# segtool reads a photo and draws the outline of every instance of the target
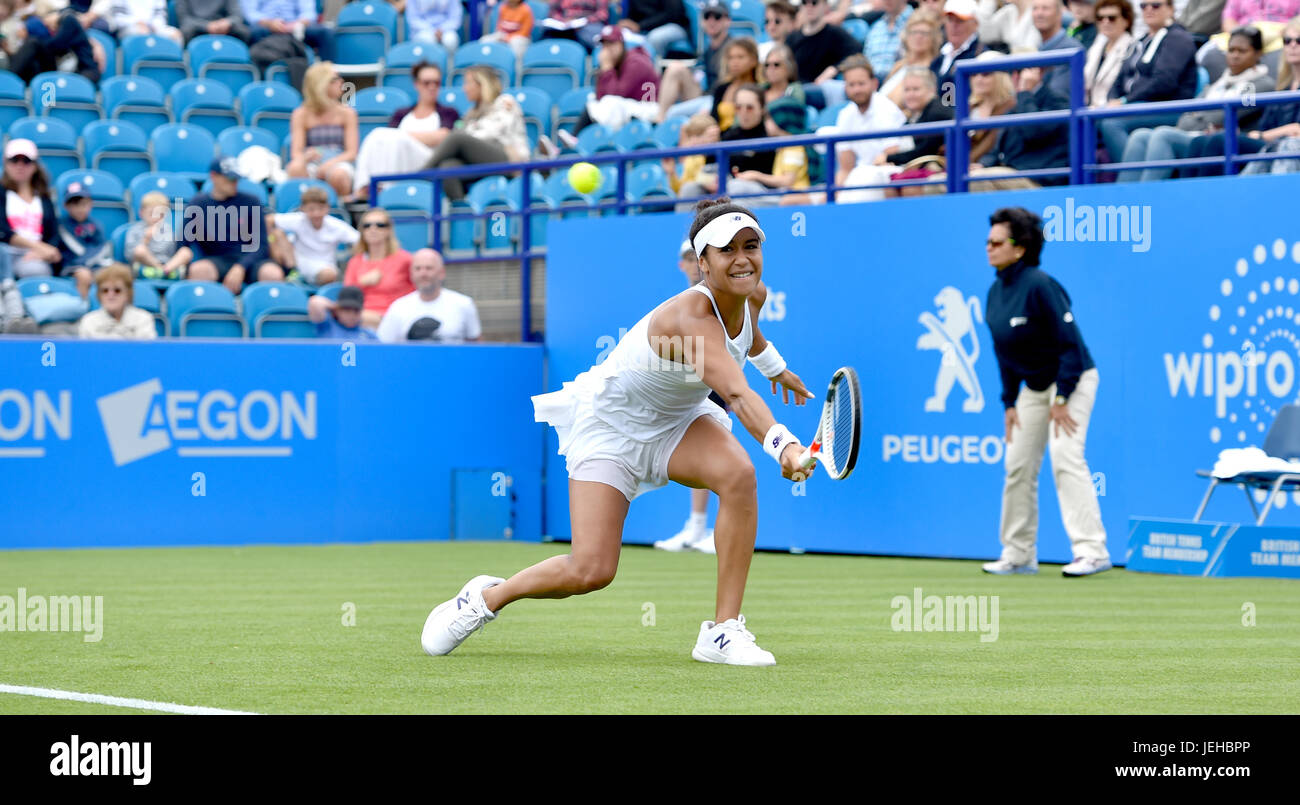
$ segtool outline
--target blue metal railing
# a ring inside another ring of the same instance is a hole
[[[724,142],[684,148],[644,149],[628,152],[602,152],[526,162],[468,166],[372,176],[369,183],[369,204],[378,205],[378,183],[408,180],[432,181],[433,191],[429,216],[433,226],[432,248],[442,251],[442,221],[479,220],[501,214],[520,218],[518,250],[510,253],[448,259],[447,263],[473,263],[518,258],[521,262],[521,340],[531,340],[531,260],[544,255],[532,244],[531,221],[535,215],[552,216],[573,205],[565,203],[558,208],[532,205],[533,171],[565,169],[579,162],[617,165],[613,199],[604,196],[584,209],[625,215],[628,209],[681,204],[727,194],[729,154],[742,151],[770,151],[793,146],[826,146],[826,200],[833,204],[837,191],[945,184],[948,193],[967,192],[971,178],[969,160],[971,131],[1057,123],[1066,125],[1069,166],[999,173],[998,179],[1068,177],[1070,185],[1094,182],[1096,173],[1147,168],[1171,168],[1223,164],[1226,173],[1235,173],[1238,163],[1294,157],[1292,153],[1237,154],[1240,107],[1300,102],[1300,92],[1274,92],[1242,98],[1204,99],[1126,105],[1093,109],[1085,107],[1083,74],[1086,52],[1080,49],[1013,56],[990,60],[960,60],[954,70],[955,120],[909,125],[899,129],[860,133],[816,134]],[[1111,117],[1178,113],[1218,108],[1224,109],[1225,156],[1126,163],[1096,163],[1092,158],[1097,149],[1096,121]],[[946,179],[917,179],[845,186],[836,185],[837,158],[835,144],[850,141],[927,135],[944,137],[947,169]],[[1070,107],[1066,109],[974,119],[969,114],[969,81],[972,74],[1064,65],[1070,72]],[[696,154],[713,154],[718,168],[718,191],[707,196],[627,199],[628,164],[668,158],[677,159]],[[442,214],[442,181],[449,178],[472,178],[517,173],[522,177],[515,209]],[[806,192],[810,189],[771,188],[759,193],[728,194],[735,198],[770,197]]]

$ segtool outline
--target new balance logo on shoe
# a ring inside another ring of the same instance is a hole
[[[717,643],[719,650],[725,649],[725,647],[731,642],[724,634],[719,634],[714,640],[713,642]]]
[[[466,597],[458,597],[456,600],[457,610],[461,609],[464,605],[468,605],[471,601]]]

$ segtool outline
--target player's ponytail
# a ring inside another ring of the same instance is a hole
[[[696,236],[706,225],[719,216],[729,213],[740,213],[750,216],[757,222],[758,218],[751,210],[740,204],[734,202],[728,197],[724,196],[714,200],[705,199],[697,202],[694,208],[695,217],[689,231],[689,240],[693,243]]]

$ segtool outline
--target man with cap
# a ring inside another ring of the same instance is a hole
[[[257,198],[238,189],[239,175],[234,157],[216,157],[209,165],[211,191],[198,193],[187,204],[181,224],[182,243],[194,252],[196,258],[189,268],[187,278],[193,280],[220,281],[237,296],[246,282],[284,280],[284,270],[270,259],[266,234],[274,229],[274,220]]]
[[[826,17],[829,7],[827,0],[802,0],[802,26],[787,37],[786,42],[795,56],[800,80],[806,84],[815,84],[824,99],[824,106],[833,106],[845,101],[844,83],[839,77],[839,65],[851,55],[862,53],[862,45],[842,27],[828,23]],[[808,92],[809,100],[815,105],[816,92]],[[806,91],[813,88],[805,86]]]
[[[79,294],[87,300],[94,272],[113,262],[112,245],[99,224],[90,218],[93,203],[88,191],[80,182],[72,182],[66,188],[63,195],[64,215],[59,218],[59,248],[63,259],[60,276],[75,278]]]
[[[480,340],[481,327],[476,307],[471,297],[443,287],[446,271],[440,254],[433,249],[425,248],[418,251],[411,257],[410,278],[416,290],[392,302],[379,324],[377,335],[384,343],[394,343],[406,340],[427,340],[445,343],[460,343]]]
[[[337,300],[331,300],[323,294],[313,295],[308,301],[308,316],[316,325],[318,339],[353,341],[378,341],[377,335],[371,330],[362,328],[361,319],[364,302],[364,295],[361,288],[354,286],[345,286],[339,290]]]
[[[946,0],[944,7],[944,26],[946,41],[939,54],[931,63],[931,70],[935,73],[939,97],[945,105],[955,105],[955,84],[954,79],[956,63],[961,60],[974,58],[985,49],[978,36],[979,21],[976,15],[976,0]]]
[[[623,27],[612,25],[605,25],[600,34],[601,49],[598,54],[596,78],[596,96],[597,100],[609,97],[621,98],[637,103],[658,101],[659,78],[650,55],[641,47],[627,45]],[[561,141],[568,147],[576,150],[577,140],[576,135],[594,122],[585,106],[572,134],[561,128],[557,133]]]
[[[541,22],[544,38],[559,38],[576,39],[590,52],[594,50],[599,34],[608,21],[608,0],[550,0],[551,15]]]

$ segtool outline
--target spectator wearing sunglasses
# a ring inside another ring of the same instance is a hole
[[[365,297],[361,320],[362,327],[375,330],[393,301],[415,290],[410,278],[411,254],[403,250],[397,238],[390,215],[383,208],[371,208],[362,217],[360,225],[361,238],[353,248],[353,254],[345,270],[344,285],[360,287]]]
[[[765,61],[772,48],[777,45],[784,44],[787,37],[798,28],[798,8],[787,0],[768,0],[765,4],[765,31],[769,40],[758,44],[760,60]]]
[[[49,190],[49,180],[43,165],[39,162],[37,148],[31,140],[18,138],[9,141],[5,147],[3,177],[3,206],[0,213],[0,279],[20,279],[31,276],[53,276],[61,265],[62,257],[59,247],[58,217]]]
[[[1206,68],[1212,80],[1219,76],[1227,67],[1227,53],[1230,43],[1229,33],[1243,26],[1252,26],[1259,29],[1272,50],[1277,37],[1288,19],[1300,13],[1300,0],[1227,0],[1222,10],[1221,29],[1215,32],[1197,53],[1197,63]]]
[[[1084,87],[1087,104],[1092,108],[1105,107],[1109,101],[1109,94],[1134,40],[1132,33],[1134,18],[1132,7],[1128,0],[1098,0],[1094,8],[1097,30],[1097,36],[1088,51],[1084,72]]]
[[[660,121],[674,116],[691,117],[698,113],[711,111],[712,97],[703,93],[717,83],[723,51],[729,41],[730,10],[724,0],[705,0],[700,9],[701,29],[704,35],[704,47],[699,59],[701,67],[695,68],[681,62],[670,63],[660,81]]]
[[[83,315],[78,325],[78,333],[81,338],[151,340],[158,336],[153,315],[133,305],[133,279],[131,269],[119,263],[113,263],[100,270],[96,276],[97,287],[96,292],[99,308]]]

